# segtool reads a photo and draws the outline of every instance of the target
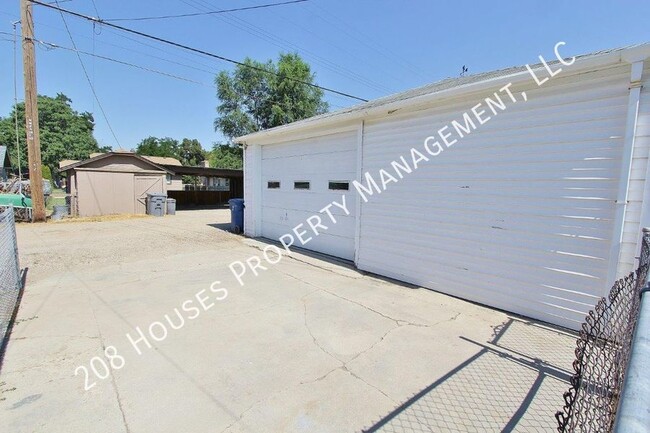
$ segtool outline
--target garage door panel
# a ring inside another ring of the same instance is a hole
[[[400,242],[405,237],[410,237],[409,245],[414,246],[425,243],[434,251],[438,249],[453,248],[460,246],[466,249],[469,255],[482,251],[503,250],[519,251],[519,255],[529,253],[533,256],[541,252],[551,251],[563,255],[574,255],[576,260],[580,257],[588,257],[598,261],[606,260],[608,251],[602,247],[608,245],[606,238],[579,237],[575,235],[550,232],[533,232],[502,230],[478,225],[471,231],[463,230],[466,226],[446,224],[439,224],[425,232],[405,229],[403,224],[368,224],[367,233],[372,234],[373,240],[394,243]],[[483,243],[478,249],[476,245],[477,239],[481,239]]]
[[[347,190],[329,190],[329,181],[347,181],[352,189],[352,182],[355,178],[355,173],[344,171],[330,171],[323,173],[305,172],[292,175],[288,175],[284,173],[273,176],[263,176],[263,194],[271,197],[271,195],[285,194],[287,198],[295,196],[300,199],[315,200],[319,200],[323,206],[327,205],[331,200],[342,194],[347,194]],[[310,181],[310,186],[308,190],[296,190],[293,183],[297,181]],[[270,189],[266,186],[269,181],[280,181],[280,188],[274,189]],[[315,193],[321,194],[318,197],[314,196]]]
[[[442,229],[446,229],[454,235],[463,232],[462,228],[472,224],[476,229],[471,233],[478,233],[483,230],[491,231],[500,230],[516,233],[521,233],[537,235],[560,236],[572,238],[578,237],[596,240],[607,240],[611,234],[611,224],[610,220],[587,219],[577,223],[570,218],[563,222],[558,222],[555,218],[530,215],[519,215],[505,212],[483,211],[477,211],[469,212],[463,209],[441,209],[435,212],[435,219],[427,215],[419,214],[410,219],[409,224],[414,227],[422,225],[434,224]],[[386,230],[387,224],[396,227],[404,227],[403,220],[396,217],[387,216],[379,225],[368,223],[368,229]],[[403,228],[400,233],[411,231]],[[415,231],[421,235],[425,236],[428,234]],[[634,234],[638,235],[635,230]]]
[[[516,311],[522,315],[574,329],[579,328],[584,319],[585,315],[583,311],[584,307],[578,308],[581,304],[575,304],[576,308],[566,308],[551,300],[544,302],[545,297],[536,295],[529,298],[523,297],[513,299],[511,292],[523,291],[521,288],[507,283],[507,277],[502,284],[488,284],[475,287],[470,294],[464,278],[458,278],[456,274],[441,275],[443,282],[435,282],[423,277],[418,273],[402,273],[386,267],[383,261],[364,263],[363,270],[431,289],[464,299],[470,298],[476,302],[487,305],[497,306],[506,305],[510,311]],[[584,302],[594,304],[598,300],[593,297],[587,297]],[[498,291],[504,289],[503,293]]]
[[[408,250],[395,251],[384,254],[386,259],[391,258],[398,261],[415,261],[410,270],[415,271],[420,258],[427,257],[438,268],[454,269],[458,272],[477,273],[476,278],[483,278],[479,275],[494,273],[495,270],[508,268],[508,272],[503,271],[498,275],[511,277],[513,281],[519,281],[523,283],[533,280],[554,287],[565,287],[568,283],[574,291],[590,290],[594,283],[605,278],[600,271],[606,262],[602,260],[578,256],[567,262],[566,256],[550,251],[542,251],[535,254],[530,254],[530,262],[520,262],[521,254],[528,254],[524,244],[519,251],[513,248],[501,249],[495,246],[483,251],[469,251],[463,242],[453,248],[438,247],[434,248],[421,244],[412,244]],[[385,239],[380,239],[375,242],[370,241],[365,245],[369,248],[381,248],[380,241],[384,243]],[[597,296],[592,294],[588,293],[589,296]]]
[[[322,215],[329,219],[326,212],[317,212],[327,206],[305,206],[305,201],[295,200],[290,197],[290,194],[277,195],[275,199],[269,198],[270,204],[268,206],[264,206],[264,209],[268,209],[272,212],[276,210],[305,211],[308,216],[315,215]],[[354,201],[346,200],[345,204],[350,212],[349,216],[344,210],[336,206],[331,206],[329,209],[330,213],[338,220],[338,217],[350,216],[353,212],[354,206]],[[332,200],[334,200],[338,203],[342,203],[341,196],[332,196]],[[308,211],[304,210],[308,207]],[[328,204],[332,202],[329,200]],[[314,211],[317,207],[318,209]]]
[[[350,150],[350,140],[354,140],[356,132],[344,132],[340,133],[327,135],[317,137],[290,141],[278,144],[264,146],[262,159],[282,158],[303,155],[326,155],[334,152],[344,152]]]
[[[329,228],[318,236],[315,236],[303,247],[347,259],[354,259],[355,231],[356,193],[350,190],[329,190],[329,181],[346,181],[351,183],[356,177],[356,132],[353,131],[275,145],[266,145],[262,147],[262,236],[275,239],[290,232],[300,223],[308,230],[307,218],[317,215],[321,215],[322,223]],[[345,203],[351,216],[346,216],[344,210],[332,205],[330,210],[337,220],[336,224],[332,224],[328,216],[318,212],[335,201],[342,204],[342,195],[347,199]],[[294,190],[294,181],[310,181],[310,190]],[[280,181],[280,189],[268,189],[267,181]]]
[[[310,211],[306,211],[266,207],[263,210],[263,222],[268,222],[285,227],[285,233],[291,233],[292,229],[299,224],[303,224],[304,229],[311,231],[306,220],[315,215],[320,216],[323,225],[327,227],[324,233],[345,237],[349,237],[349,232],[354,232],[355,226],[355,216],[333,215],[336,220],[336,224],[332,223],[330,218],[325,214],[318,214]]]
[[[345,171],[354,173],[356,169],[355,162],[356,154],[356,150],[344,152],[339,152],[328,154],[327,158],[320,158],[316,155],[308,155],[292,157],[265,159],[262,172],[263,176],[276,175],[280,173],[291,175],[300,173],[300,174],[308,172],[323,173]]]
[[[607,289],[607,277],[627,110],[626,103],[629,69],[621,67],[575,81],[577,88],[563,93],[559,88],[571,89],[571,80],[564,80],[554,90],[552,85],[542,91],[529,88],[529,102],[512,106],[429,162],[425,162],[413,173],[361,205],[359,267],[461,297],[566,326],[576,327],[596,301]],[[367,122],[364,129],[362,172],[378,173],[379,169],[390,169],[390,162],[402,155],[408,156],[412,146],[422,149],[423,140],[479,102],[478,98],[445,105],[456,109],[438,107],[427,112]],[[556,108],[567,114],[565,119],[558,119]]]
[[[354,256],[354,239],[347,236],[337,236],[330,233],[326,232],[318,236],[314,236],[310,233],[303,235],[305,239],[312,237],[304,246],[297,239],[295,245],[299,247],[320,252],[348,260],[353,260]],[[265,221],[263,223],[265,230],[264,238],[275,240],[287,233],[291,233],[291,231],[287,232],[287,226]]]

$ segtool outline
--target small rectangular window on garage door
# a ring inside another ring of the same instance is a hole
[[[329,181],[328,185],[328,189],[331,190],[349,190],[349,182],[347,181]]]
[[[270,189],[279,189],[280,187],[280,182],[278,181],[268,181],[267,184],[267,188]]]
[[[308,181],[295,181],[294,184],[294,189],[310,190],[310,182]]]

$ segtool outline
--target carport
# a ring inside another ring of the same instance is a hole
[[[225,179],[227,183],[227,187],[212,187],[208,181],[208,186],[202,185],[185,185],[183,190],[168,189],[168,196],[176,200],[178,209],[201,207],[212,207],[226,204],[230,198],[243,198],[243,170],[233,169],[225,169],[206,167],[201,167],[170,165],[164,165],[161,166],[172,172],[175,177],[184,176],[193,176],[210,179]]]

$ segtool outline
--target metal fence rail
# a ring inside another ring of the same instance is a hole
[[[587,316],[578,337],[573,365],[574,373],[571,379],[571,386],[564,395],[565,405],[562,410],[556,414],[559,432],[612,432],[627,368],[630,359],[632,340],[639,315],[641,289],[646,281],[650,259],[650,235],[644,232],[641,255],[638,269],[615,283],[608,296],[601,299]]]
[[[10,207],[0,211],[0,348],[4,345],[7,329],[13,315],[16,303],[22,284],[19,265],[14,214],[13,208]]]

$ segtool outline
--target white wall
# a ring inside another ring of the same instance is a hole
[[[260,216],[261,212],[261,169],[261,145],[246,145],[244,151],[244,198],[245,202],[244,221],[244,234],[253,237],[261,236]]]
[[[617,274],[619,278],[628,273],[638,265],[637,259],[640,249],[641,229],[645,226],[650,226],[650,213],[647,208],[650,207],[650,186],[648,180],[648,157],[650,150],[650,61],[646,61],[642,79],[643,87],[641,91],[634,148],[627,210],[626,212],[619,266]],[[639,223],[642,219],[643,212],[644,223]],[[644,193],[647,195],[644,201]],[[644,204],[646,208],[644,213]]]

